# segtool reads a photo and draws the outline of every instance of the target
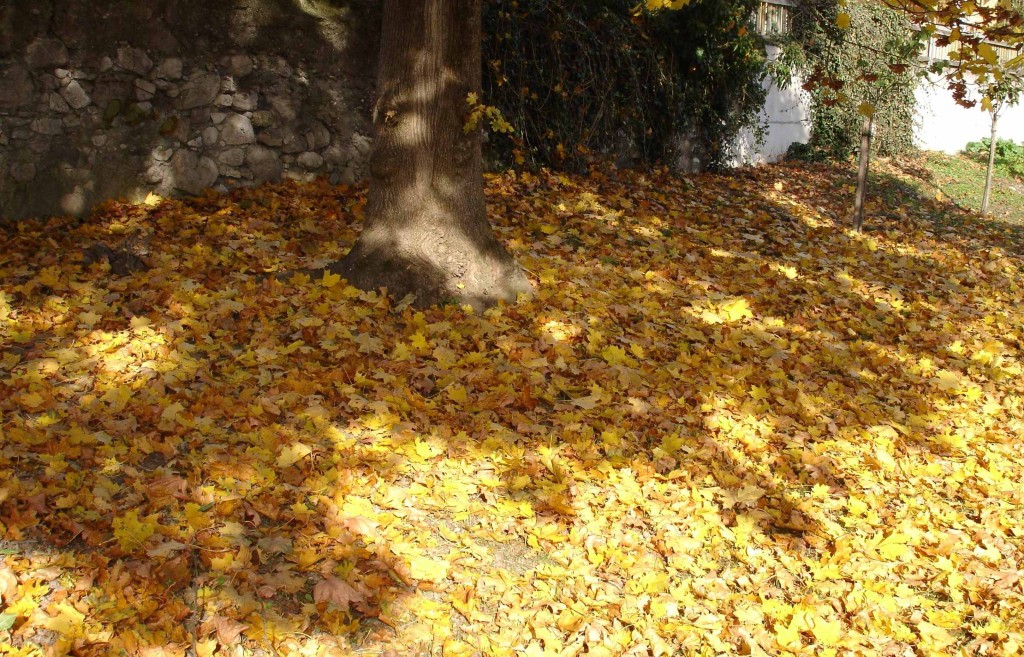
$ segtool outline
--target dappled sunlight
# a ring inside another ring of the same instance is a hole
[[[967,246],[930,239],[913,213],[864,239],[846,234],[822,212],[830,178],[817,169],[789,170],[782,190],[770,170],[743,177],[702,176],[693,185],[668,176],[572,177],[542,172],[489,177],[488,200],[494,222],[535,280],[535,298],[473,314],[453,305],[419,310],[383,294],[356,290],[332,272],[299,273],[286,281],[256,273],[311,268],[353,242],[362,207],[362,190],[291,184],[147,206],[111,204],[89,222],[56,230],[31,223],[3,248],[0,341],[0,529],[14,552],[0,556],[0,595],[14,625],[1,639],[26,648],[55,643],[54,653],[196,651],[342,655],[380,652],[614,654],[642,644],[653,656],[703,650],[776,654],[784,648],[855,654],[873,650],[1000,651],[1021,622],[1012,575],[1022,557],[1019,435],[1024,431],[1018,265],[1004,254],[978,260]],[[83,245],[108,238],[112,228],[153,232],[146,270],[123,276],[79,257]]]
[[[550,337],[557,342],[562,342],[574,340],[582,334],[582,330],[578,327],[572,324],[553,319],[542,323],[538,323],[542,332]]]

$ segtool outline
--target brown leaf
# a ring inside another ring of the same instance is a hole
[[[0,601],[11,602],[15,593],[17,592],[18,584],[18,580],[13,570],[8,566],[4,566],[0,568]]]
[[[204,622],[200,628],[200,635],[205,636],[216,632],[217,640],[221,645],[226,646],[234,644],[238,638],[249,626],[226,617],[217,615]]]
[[[330,603],[345,611],[349,609],[352,603],[360,603],[365,601],[365,596],[361,594],[347,582],[332,576],[328,576],[314,587],[313,596],[314,600],[317,604]]]

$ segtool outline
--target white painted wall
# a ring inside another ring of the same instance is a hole
[[[784,89],[769,80],[764,81],[769,93],[761,116],[767,126],[764,143],[759,144],[749,131],[742,134],[734,147],[733,165],[738,166],[780,161],[792,142],[806,143],[810,139],[811,125],[810,95],[802,89],[803,80],[797,75]],[[918,148],[949,153],[961,152],[968,142],[979,140],[990,135],[990,115],[978,106],[965,109],[953,100],[951,93],[941,80],[930,79],[921,83],[915,92],[917,111],[914,140]],[[1024,144],[1024,102],[1003,110],[998,123],[998,137]]]
[[[784,157],[790,145],[794,142],[806,143],[810,137],[811,121],[810,95],[802,89],[803,80],[799,76],[795,76],[783,89],[770,80],[765,80],[764,84],[768,93],[761,117],[767,127],[763,143],[758,143],[752,131],[744,131],[734,146],[735,151],[733,160],[736,165],[755,164],[779,161]]]
[[[990,114],[980,108],[980,104],[972,108],[965,108],[955,103],[950,92],[942,81],[933,79],[921,84],[916,91],[918,117],[915,132],[915,142],[921,149],[955,153],[961,151],[968,142],[977,141],[990,135]],[[1004,109],[1000,115],[997,130],[997,137],[1024,143],[1024,103]]]

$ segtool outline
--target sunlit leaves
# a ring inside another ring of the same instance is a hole
[[[588,177],[528,172],[490,177],[488,206],[497,229],[535,279],[537,298],[474,316],[452,306],[417,311],[401,300],[357,290],[325,271],[282,280],[262,273],[313,269],[344,253],[360,211],[359,194],[318,184],[273,186],[222,197],[140,206],[115,204],[83,225],[27,226],[4,246],[0,275],[0,530],[19,551],[0,553],[0,640],[27,652],[44,639],[69,654],[236,654],[350,655],[375,652],[569,655],[1006,653],[1020,634],[1021,457],[1016,443],[1024,428],[1020,265],[998,230],[944,207],[893,194],[871,211],[896,215],[866,237],[840,230],[850,177],[843,170],[788,166],[682,180],[667,175],[593,171]],[[155,231],[153,269],[127,278],[77,262],[75,248],[134,226]],[[949,213],[969,228],[937,238],[935,219]]]

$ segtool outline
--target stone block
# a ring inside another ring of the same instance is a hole
[[[44,117],[33,120],[31,124],[31,130],[37,134],[48,135],[57,135],[63,133],[64,129],[63,123],[60,119]]]
[[[203,144],[207,146],[212,146],[216,144],[219,138],[219,132],[217,128],[212,126],[209,126],[202,131]]]
[[[225,63],[228,71],[237,78],[241,78],[250,74],[254,69],[254,63],[250,56],[242,54],[236,54],[227,58]]]
[[[275,112],[287,123],[296,119],[298,115],[298,111],[294,100],[290,97],[282,95],[277,95],[270,99],[270,105]]]
[[[323,157],[316,153],[311,151],[307,151],[299,155],[296,160],[299,165],[300,166],[307,170],[316,170],[323,166],[324,162]]]
[[[261,146],[250,146],[246,155],[246,163],[251,171],[253,176],[254,182],[258,184],[277,179],[281,176],[282,167],[279,155],[272,149]]]
[[[235,109],[242,112],[254,110],[256,107],[256,100],[252,94],[244,93],[237,93],[232,96],[232,101],[231,106]]]
[[[220,76],[215,73],[206,73],[194,77],[184,84],[181,88],[177,103],[178,109],[187,110],[208,106],[214,102],[220,91]]]
[[[216,163],[208,157],[201,157],[190,150],[182,149],[176,152],[171,160],[171,173],[174,179],[173,186],[178,189],[190,194],[198,194],[215,183],[219,175],[219,170]]]
[[[239,145],[250,144],[255,141],[255,137],[254,130],[249,118],[239,114],[231,114],[224,121],[221,127],[221,135],[225,143],[231,145]]]
[[[25,61],[31,68],[51,68],[64,65],[68,62],[68,52],[66,47],[59,39],[40,37],[32,41],[26,48]]]
[[[253,112],[251,120],[252,125],[258,128],[268,128],[274,124],[274,116],[273,112],[264,110]]]
[[[245,149],[241,148],[231,148],[223,151],[217,156],[217,160],[220,165],[231,167],[237,167],[242,166],[245,162],[246,156]]]
[[[169,80],[178,80],[182,78],[183,68],[183,63],[181,59],[176,57],[163,59],[157,67],[156,76],[158,79]]]
[[[146,93],[151,96],[155,94],[157,90],[157,86],[153,82],[140,78],[136,79],[134,84],[137,89]]]
[[[311,150],[321,150],[327,147],[331,142],[331,134],[328,128],[321,121],[314,121],[310,130],[307,134],[307,141]]]
[[[115,64],[122,69],[133,72],[139,75],[146,75],[154,66],[153,62],[146,52],[138,48],[127,46],[118,47]]]
[[[23,183],[27,183],[34,179],[36,175],[36,168],[34,163],[30,162],[16,162],[11,167],[10,172],[11,176],[16,182]]]
[[[71,111],[69,104],[57,93],[52,93],[52,92],[47,95],[47,104],[50,110],[59,113],[66,113]]]
[[[91,103],[91,99],[85,90],[77,80],[73,80],[60,91],[60,93],[64,100],[74,109],[81,109],[87,106]]]

